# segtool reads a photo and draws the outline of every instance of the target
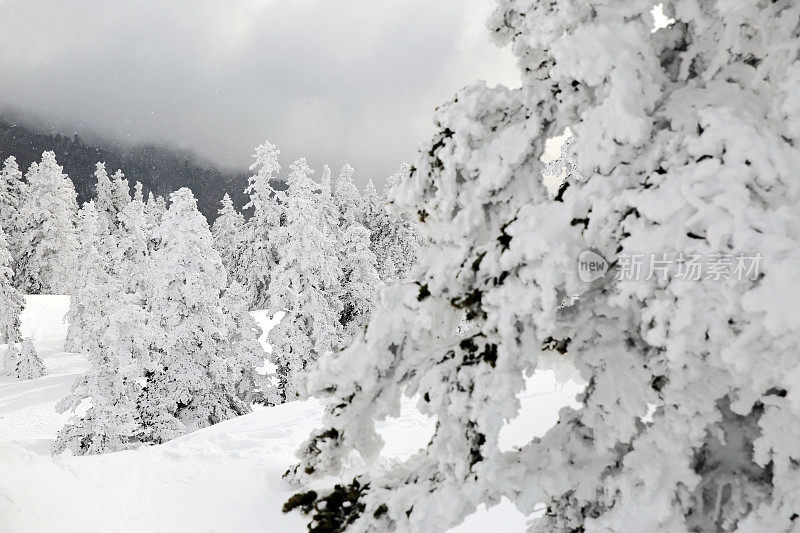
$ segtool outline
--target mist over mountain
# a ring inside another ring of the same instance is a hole
[[[45,131],[14,118],[0,117],[0,161],[10,156],[15,156],[20,167],[24,171],[34,162],[40,160],[43,151],[51,150],[55,152],[57,159],[74,183],[80,204],[94,197],[95,179],[93,175],[97,162],[104,162],[109,174],[120,168],[133,187],[136,181],[142,182],[145,196],[151,191],[156,195],[167,197],[169,193],[183,187],[191,188],[197,199],[198,207],[211,223],[216,217],[220,202],[226,191],[231,197],[239,210],[248,201],[244,192],[249,174],[245,171],[223,170],[203,161],[193,153],[153,144],[146,144],[125,148],[101,141],[87,140],[76,134],[71,136],[60,133]],[[277,189],[284,189],[284,183],[280,181],[274,184]]]

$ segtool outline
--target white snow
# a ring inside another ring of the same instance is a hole
[[[68,296],[28,296],[23,319],[23,336],[31,336],[48,372],[43,378],[25,382],[0,377],[0,529],[3,533],[112,531],[116,532],[249,531],[301,532],[306,530],[304,518],[295,513],[285,516],[280,507],[292,492],[280,476],[295,461],[294,452],[314,427],[320,425],[321,407],[314,399],[270,408],[256,408],[253,413],[181,437],[164,445],[94,456],[49,456],[50,443],[70,415],[57,415],[54,404],[67,395],[74,378],[89,367],[82,356],[61,351],[66,329],[62,319],[68,307]],[[580,387],[572,383],[557,391],[551,374],[541,373],[532,378],[522,400],[521,416],[506,426],[501,434],[501,447],[505,449],[528,441],[531,435],[540,435],[555,422],[558,409],[571,403]],[[400,416],[381,424],[388,458],[405,457],[426,443],[432,431],[433,423],[414,408],[414,399],[406,399]],[[481,508],[452,532],[524,531],[526,518],[506,501],[488,510]],[[262,311],[253,314],[265,330],[274,323]]]

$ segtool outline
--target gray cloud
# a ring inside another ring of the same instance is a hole
[[[253,147],[267,138],[281,147],[284,163],[304,154],[316,168],[325,162],[338,166],[348,161],[357,168],[359,181],[382,181],[401,161],[413,158],[417,148],[432,133],[432,110],[462,86],[477,79],[514,84],[516,77],[510,53],[491,46],[483,22],[492,7],[492,0],[233,0],[120,1],[0,0],[0,102],[48,117],[56,127],[95,132],[110,139],[129,143],[159,141],[193,150],[221,166],[247,167]]]

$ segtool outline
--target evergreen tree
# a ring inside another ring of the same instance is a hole
[[[370,247],[371,243],[370,232],[362,223],[364,210],[359,192],[352,180],[355,170],[349,165],[345,165],[340,172],[336,188],[336,203],[340,216],[339,260],[342,272],[341,295],[343,310],[340,320],[343,331],[341,346],[347,346],[355,334],[363,328],[369,318],[380,279],[376,267],[376,258]]]
[[[121,170],[117,170],[112,177],[112,200],[116,214],[120,212],[132,201],[129,182],[124,176]]]
[[[249,195],[250,200],[245,207],[253,209],[253,214],[246,224],[244,230],[244,238],[233,278],[243,285],[248,292],[250,309],[262,309],[270,307],[268,295],[271,273],[277,262],[277,255],[275,241],[283,217],[282,194],[272,188],[270,181],[280,170],[278,159],[280,152],[273,144],[267,142],[257,147],[250,170],[256,170],[256,174],[249,178],[249,184],[245,192]]]
[[[142,442],[145,431],[140,421],[138,405],[143,393],[140,383],[144,380],[145,370],[149,365],[149,355],[150,345],[154,337],[139,296],[121,291],[118,283],[111,279],[106,279],[103,286],[110,301],[104,320],[106,327],[99,332],[97,340],[88,352],[91,369],[76,380],[69,396],[56,405],[57,412],[75,411],[84,399],[91,399],[91,407],[81,416],[74,415],[65,427],[60,430],[52,446],[54,455],[68,449],[76,455],[105,453],[133,448]]]
[[[122,287],[126,292],[143,296],[148,292],[148,276],[150,269],[149,231],[145,204],[135,199],[127,205],[118,215],[119,228],[116,247],[112,256],[113,260],[113,266],[112,271],[116,277],[122,283]]]
[[[221,293],[225,286],[226,276],[206,221],[197,209],[196,201],[190,190],[184,188],[170,195],[171,204],[155,234],[158,245],[152,255],[152,265],[149,277],[151,287],[148,300],[153,324],[160,332],[153,364],[146,374],[145,388],[139,406],[144,441],[159,443],[189,431],[201,428],[249,411],[249,406],[237,393],[237,374],[228,358],[227,333],[220,303]]]
[[[112,255],[113,261],[112,275],[108,275],[105,268],[90,268],[85,288],[78,296],[88,295],[96,304],[87,307],[86,319],[79,333],[91,341],[84,349],[89,355],[91,369],[76,381],[69,396],[58,404],[59,412],[74,410],[85,399],[91,399],[91,408],[82,416],[74,416],[60,432],[53,446],[54,454],[69,448],[74,454],[90,454],[110,452],[134,447],[149,439],[152,430],[145,425],[149,417],[140,413],[140,404],[144,403],[144,391],[141,385],[152,366],[152,349],[161,339],[161,330],[152,326],[146,303],[147,277],[150,273],[146,220],[143,203],[135,199],[119,213],[118,243]]]
[[[0,172],[0,228],[5,234],[12,257],[9,266],[13,268],[16,264],[16,251],[19,247],[20,237],[20,226],[19,211],[26,189],[22,174],[14,157],[13,156],[6,159]]]
[[[146,203],[146,215],[148,226],[148,228],[152,229],[156,227],[160,224],[163,215],[166,210],[166,206],[164,200],[161,196],[155,197],[151,190],[148,194],[148,199]]]
[[[266,358],[266,354],[259,340],[263,332],[249,312],[248,308],[247,293],[241,285],[234,281],[224,291],[221,301],[221,306],[227,334],[228,361],[233,370],[237,396],[247,404],[257,401],[263,401],[265,394],[269,394],[271,388],[263,377],[256,372],[256,368],[264,365]]]
[[[105,224],[110,230],[115,227],[117,214],[118,212],[114,202],[113,190],[112,183],[108,176],[104,163],[98,162],[96,168],[94,175],[96,179],[96,184],[95,189],[96,193],[94,202],[98,212],[104,219]]]
[[[338,242],[340,237],[339,232],[341,215],[333,194],[330,167],[324,164],[323,172],[320,184],[318,197],[318,204],[321,216],[322,229],[329,234],[334,241]]]
[[[381,276],[385,282],[401,280],[405,280],[409,271],[416,261],[418,250],[422,242],[420,227],[408,211],[394,204],[392,199],[396,190],[402,182],[410,173],[410,166],[404,163],[387,181],[383,197],[387,202],[375,220],[377,234],[374,240],[380,244],[376,248],[379,263],[382,267]]]
[[[375,223],[375,218],[382,212],[383,200],[379,196],[372,180],[370,179],[364,189],[364,191],[361,197],[362,213],[362,225],[371,231],[371,234]]]
[[[237,260],[237,255],[241,250],[243,239],[243,231],[245,223],[244,218],[239,212],[237,212],[229,195],[226,193],[222,201],[222,206],[218,213],[219,214],[212,227],[212,233],[214,240],[215,246],[220,254],[221,258],[229,279],[235,279]]]
[[[13,272],[10,267],[11,257],[3,230],[0,227],[0,343],[8,344],[3,359],[3,374],[25,380],[41,377],[44,373],[44,365],[37,355],[30,339],[22,339],[20,329],[21,325],[20,316],[25,304],[24,296],[11,284]]]
[[[361,331],[369,320],[380,281],[376,267],[376,261],[374,253],[370,249],[370,232],[358,222],[354,222],[344,230],[341,241],[340,262],[342,273],[342,280],[341,299],[343,308],[340,320],[343,330],[342,346],[347,346],[357,332]]]
[[[64,351],[84,353],[97,352],[100,348],[99,342],[103,332],[107,327],[107,308],[116,296],[109,293],[107,286],[108,282],[108,257],[104,254],[103,249],[100,217],[105,215],[99,214],[93,201],[85,204],[80,210],[78,216],[78,245],[71,269],[72,287],[69,309],[66,316],[68,327],[64,347]]]
[[[13,287],[11,282],[13,275],[11,267],[11,256],[3,230],[0,227],[0,343],[13,344],[21,341],[20,328],[20,314],[24,308],[25,302],[23,295]]]
[[[340,333],[339,319],[343,308],[337,296],[340,278],[335,238],[331,235],[315,197],[317,186],[310,177],[312,171],[302,158],[291,165],[286,198],[286,224],[277,231],[277,252],[280,259],[273,272],[268,294],[273,310],[286,312],[283,318],[269,333],[273,361],[278,368],[278,388],[281,401],[296,399],[300,394],[301,386],[300,381],[309,367],[317,358],[338,348]]]
[[[136,181],[134,188],[134,194],[132,200],[137,201],[144,204],[143,186],[141,182]]]
[[[359,192],[352,179],[355,171],[348,163],[341,169],[336,186],[335,202],[338,208],[342,221],[341,225],[343,230],[355,222],[363,222],[362,218],[362,214],[364,210]]]
[[[76,249],[75,225],[77,213],[76,193],[72,183],[57,163],[54,152],[44,152],[40,163],[33,163],[26,176],[28,190],[20,209],[21,230],[15,277],[16,285],[28,294],[62,294],[68,292],[71,284],[69,266]]]
[[[25,339],[21,342],[9,345],[6,351],[3,368],[4,374],[22,380],[28,380],[40,378],[45,374],[45,367],[43,363],[36,353],[34,346],[30,339]]]
[[[500,42],[511,43],[524,77],[520,88],[470,86],[437,112],[438,132],[394,197],[397,204],[419,214],[427,240],[410,282],[384,288],[364,340],[322,363],[309,379],[309,389],[337,406],[326,413],[325,427],[303,445],[300,471],[320,477],[341,474],[344,459],[357,449],[371,466],[382,448],[375,422],[396,413],[402,393],[419,396],[418,409],[437,420],[434,434],[421,452],[344,485],[294,496],[286,508],[300,507],[333,531],[445,531],[483,504],[492,505],[506,497],[525,514],[546,508],[529,531],[795,531],[800,498],[796,453],[800,435],[800,383],[800,315],[793,313],[800,260],[800,192],[795,171],[800,167],[800,62],[800,6],[792,2],[664,2],[671,25],[654,31],[650,3],[587,3],[502,0],[490,24]],[[505,421],[516,418],[525,379],[555,349],[564,365],[574,364],[588,384],[577,408],[563,408],[547,433],[511,450],[499,450],[498,438]],[[575,133],[572,154],[578,170],[553,198],[541,180],[545,142],[569,128]],[[734,257],[728,277],[687,275],[679,254]],[[578,257],[592,249],[619,269],[593,281],[579,275]],[[627,271],[626,262],[639,254],[660,258],[672,252],[673,267],[656,276]],[[560,306],[565,296],[580,294],[572,306]],[[458,328],[465,315],[472,327]],[[746,270],[735,273],[740,257]]]

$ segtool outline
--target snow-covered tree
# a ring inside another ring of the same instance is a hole
[[[223,198],[221,208],[218,212],[219,214],[212,227],[212,234],[214,238],[214,243],[221,257],[229,279],[234,279],[237,265],[237,255],[241,250],[243,239],[243,233],[245,222],[243,215],[236,210],[229,195],[226,193]]]
[[[91,408],[81,416],[74,416],[60,432],[53,445],[54,454],[69,449],[75,454],[94,454],[133,448],[146,439],[138,405],[144,393],[141,385],[152,362],[152,349],[160,340],[161,331],[152,326],[146,303],[147,277],[150,273],[145,208],[141,201],[133,200],[118,215],[117,243],[110,256],[112,265],[105,264],[98,249],[102,235],[97,233],[102,220],[90,202],[82,208],[80,227],[81,252],[86,265],[80,273],[82,283],[71,300],[67,341],[74,341],[76,345],[65,349],[87,353],[92,367],[76,381],[69,396],[57,405],[59,412],[74,411],[85,398],[91,400]]]
[[[132,201],[119,215],[119,242],[112,255],[114,263],[111,275],[103,268],[91,268],[84,287],[77,296],[93,303],[87,310],[79,335],[89,340],[81,350],[88,354],[91,368],[74,383],[70,395],[56,405],[59,412],[74,411],[85,398],[91,400],[91,408],[81,416],[74,416],[60,432],[53,445],[54,454],[69,449],[75,454],[96,454],[128,449],[147,441],[152,430],[144,424],[149,417],[140,415],[140,407],[145,392],[141,385],[152,368],[153,358],[152,351],[161,341],[163,332],[152,324],[145,301],[149,260],[145,224],[144,205],[138,201]]]
[[[376,267],[376,258],[370,247],[370,232],[357,221],[347,227],[343,232],[340,244],[340,264],[342,275],[341,301],[343,306],[343,310],[340,320],[343,330],[342,345],[347,346],[356,333],[362,330],[366,324],[371,314],[380,280]]]
[[[286,198],[286,225],[278,228],[276,248],[280,260],[273,270],[268,295],[273,311],[286,311],[283,318],[269,333],[272,360],[278,368],[278,385],[281,401],[297,398],[302,387],[300,382],[309,367],[319,356],[331,352],[339,347],[341,306],[338,296],[340,277],[335,238],[327,226],[315,196],[317,185],[309,176],[313,172],[302,157],[291,165]]]
[[[150,364],[150,349],[155,337],[140,295],[125,293],[114,279],[106,279],[104,287],[109,299],[101,317],[105,325],[88,351],[91,368],[73,383],[71,394],[56,405],[58,412],[75,411],[84,399],[91,401],[89,409],[82,416],[74,415],[57,436],[51,449],[55,455],[67,449],[77,455],[105,453],[133,448],[143,442],[145,431],[140,420],[139,403],[143,394],[141,383]]]
[[[20,314],[24,308],[25,302],[23,295],[12,285],[13,271],[11,267],[12,259],[6,238],[2,228],[0,228],[0,343],[14,344],[21,341],[20,328]]]
[[[378,194],[371,180],[366,186],[362,199],[362,223],[370,231],[371,249],[375,255],[380,279],[386,284],[405,279],[407,272],[416,261],[417,251],[421,242],[420,228],[412,215],[403,208],[398,208],[392,201],[394,191],[410,171],[410,166],[404,163],[387,181],[383,194]]]
[[[132,201],[129,182],[125,177],[121,170],[118,169],[111,178],[112,184],[112,199],[115,211],[119,213]]]
[[[105,247],[103,240],[101,216],[93,201],[83,205],[78,214],[77,240],[78,244],[70,269],[71,281],[71,291],[70,305],[66,317],[68,327],[64,347],[64,351],[83,353],[88,353],[99,350],[101,334],[107,327],[107,308],[117,296],[108,291],[108,257],[104,252]]]
[[[45,366],[38,356],[32,343],[31,339],[27,338],[18,343],[10,344],[6,351],[3,366],[3,373],[8,376],[14,377],[21,380],[28,380],[40,378],[45,374]]]
[[[282,204],[283,194],[274,190],[270,182],[280,170],[278,159],[280,152],[273,144],[266,142],[256,148],[251,169],[257,172],[249,178],[249,184],[245,192],[249,194],[250,200],[245,207],[253,209],[253,214],[245,226],[243,240],[233,278],[244,286],[248,293],[251,309],[262,309],[270,307],[267,293],[272,271],[277,263],[277,254],[275,245],[276,235],[282,222],[284,208]]]
[[[94,174],[96,181],[94,202],[98,213],[103,216],[109,229],[115,227],[116,221],[116,217],[118,212],[114,202],[113,190],[112,183],[109,177],[104,163],[98,161]]]
[[[22,339],[20,329],[21,325],[20,316],[25,304],[24,296],[11,284],[13,272],[10,267],[12,259],[3,230],[0,227],[0,343],[7,344],[3,359],[2,374],[25,380],[41,377],[44,373],[44,365],[37,355],[30,339]]]
[[[324,359],[308,381],[311,391],[332,401],[323,429],[304,445],[300,472],[322,476],[341,473],[344,459],[357,449],[370,465],[379,457],[382,442],[374,423],[399,411],[401,393],[419,397],[418,409],[437,420],[433,436],[421,452],[348,484],[293,497],[286,508],[300,508],[335,531],[445,531],[483,504],[493,505],[505,496],[525,514],[544,504],[544,515],[532,522],[531,531],[793,531],[796,527],[800,497],[796,452],[800,438],[800,315],[795,312],[800,261],[800,187],[796,178],[800,162],[800,6],[795,2],[663,2],[672,25],[654,30],[650,2],[585,3],[502,0],[490,23],[495,37],[513,46],[524,80],[518,89],[472,85],[436,112],[439,131],[395,196],[395,203],[417,212],[427,238],[409,282],[385,288],[363,341],[334,357]],[[577,408],[563,408],[547,434],[507,451],[497,447],[503,423],[517,416],[525,379],[549,349],[558,351],[563,364],[573,364],[588,383]],[[580,179],[570,179],[555,198],[542,183],[544,143],[569,127],[574,133],[573,155]],[[590,249],[619,269],[588,283],[579,274],[578,257]],[[672,254],[673,267],[656,276],[626,270],[636,256]],[[705,275],[688,278],[680,255],[708,257]],[[566,294],[580,296],[571,306],[559,305]],[[458,328],[465,315],[472,327]]]
[[[234,373],[237,395],[247,404],[263,400],[265,396],[270,394],[272,388],[266,380],[256,372],[256,368],[264,365],[266,358],[266,354],[259,340],[263,332],[249,312],[247,294],[243,287],[237,282],[233,281],[225,290],[221,299],[221,305],[227,334],[228,362],[231,366]]]
[[[144,200],[143,187],[142,182],[136,181],[134,188],[134,192],[132,200],[140,202],[144,205]]]
[[[330,238],[337,242],[340,240],[340,228],[341,215],[333,194],[330,166],[324,165],[317,197],[319,211],[321,216],[321,227],[323,231],[329,234]]]
[[[372,180],[370,179],[365,187],[361,196],[362,218],[361,223],[372,232],[374,221],[377,215],[382,212],[384,200],[378,194],[375,186]]]
[[[163,216],[166,211],[166,203],[162,196],[154,196],[151,190],[148,194],[148,199],[146,203],[146,215],[148,226],[148,228],[153,229],[159,225]]]
[[[354,183],[352,178],[355,172],[353,168],[347,163],[341,170],[337,180],[335,196],[335,202],[338,208],[342,222],[343,229],[356,222],[363,222],[362,218],[364,210],[362,205],[360,193]]]
[[[383,254],[378,260],[383,268],[383,280],[404,280],[417,259],[417,254],[423,240],[420,227],[411,212],[402,206],[395,205],[393,198],[403,180],[409,176],[411,169],[410,165],[403,163],[397,171],[390,176],[386,183],[384,194],[386,204],[381,215],[380,219],[386,221],[382,226],[382,230],[376,240],[381,242],[380,250]]]
[[[15,158],[11,156],[6,159],[0,172],[0,228],[5,232],[12,258],[9,267],[15,264],[16,251],[18,247],[20,228],[19,211],[26,189],[23,177]]]
[[[370,231],[362,224],[364,210],[359,192],[352,180],[355,170],[349,165],[344,165],[337,181],[335,198],[337,209],[340,214],[339,225],[339,260],[341,271],[341,291],[340,298],[344,307],[340,321],[343,329],[342,346],[349,345],[353,336],[364,327],[370,315],[380,279],[376,267],[376,258],[371,249]]]
[[[148,285],[148,278],[150,267],[149,230],[145,205],[141,201],[133,200],[117,215],[119,228],[116,247],[112,255],[113,271],[122,284],[123,289],[134,294],[146,295]]]
[[[145,390],[140,402],[141,423],[144,428],[143,439],[148,442],[159,443],[189,431],[201,428],[249,411],[250,406],[237,395],[237,373],[228,359],[227,332],[219,298],[226,284],[226,277],[219,254],[213,247],[213,239],[206,220],[197,209],[196,200],[189,189],[183,188],[169,195],[171,203],[154,235],[158,245],[152,256],[152,267],[148,278],[151,286],[148,301],[153,325],[161,331],[153,363],[146,374]]]
[[[26,174],[27,192],[19,210],[20,236],[15,277],[16,285],[25,292],[33,294],[44,293],[56,294],[68,292],[71,283],[69,266],[76,248],[75,227],[77,212],[76,192],[71,181],[57,162],[53,152],[44,152],[40,163],[33,163]]]

